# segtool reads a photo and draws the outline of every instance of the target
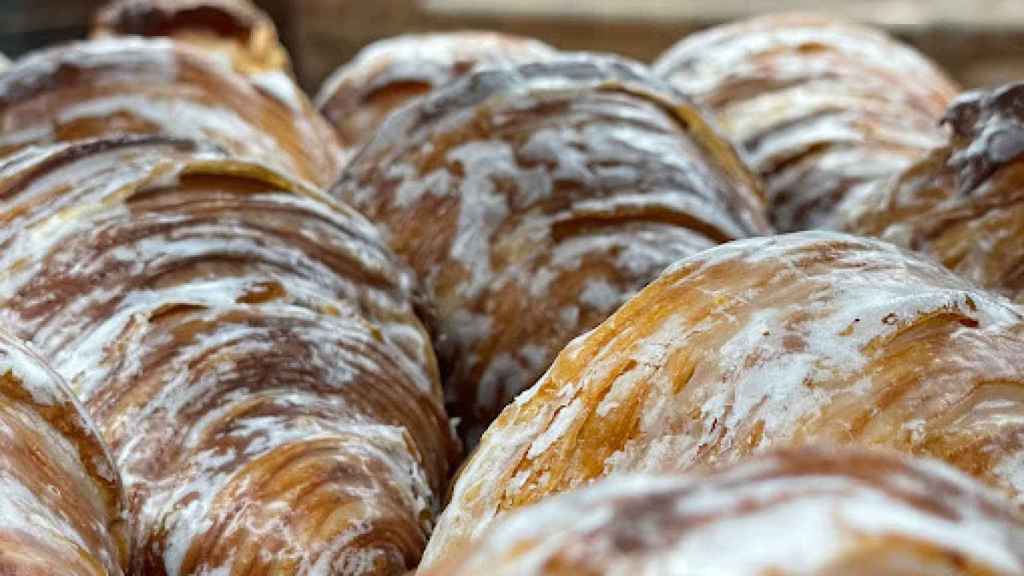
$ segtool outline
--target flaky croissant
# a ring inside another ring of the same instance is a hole
[[[0,165],[0,271],[0,316],[49,357],[82,398],[111,447],[126,484],[136,525],[134,574],[276,573],[398,574],[417,565],[458,449],[443,409],[436,365],[427,336],[413,312],[411,274],[398,267],[370,224],[352,210],[261,166],[232,160],[188,142],[158,139],[96,141],[25,150]]]
[[[62,379],[42,359],[4,331],[0,330],[0,574],[15,576],[116,576],[124,574],[129,560],[129,523],[120,477],[98,433]]]
[[[212,141],[234,156],[258,160],[307,182],[324,185],[335,181],[345,157],[331,129],[284,72],[269,72],[256,76],[242,76],[197,48],[163,39],[118,38],[71,44],[38,52],[24,57],[0,75],[0,156],[34,144],[133,134],[179,137]]]
[[[386,118],[400,107],[471,72],[486,68],[500,67],[553,59],[558,51],[537,40],[492,32],[462,31],[444,33],[412,34],[382,40],[365,47],[349,62],[340,67],[325,80],[315,100],[318,108],[335,128],[344,145],[353,149],[362,145],[372,137]]]
[[[960,97],[948,111],[944,121],[952,131],[949,143],[887,182],[845,204],[841,213],[845,229],[855,233],[875,236],[930,255],[963,276],[979,284],[1020,300],[1024,288],[1024,123],[1024,111],[1020,104],[1024,95],[1024,83],[1015,83],[989,91],[970,92]]]
[[[1021,310],[1005,299],[972,286],[939,265],[882,242],[833,233],[811,232],[729,243],[680,261],[593,331],[571,342],[543,378],[503,411],[460,472],[452,498],[429,545],[425,561],[428,566],[466,547],[497,516],[612,473],[683,471],[733,462],[773,448],[822,443],[880,446],[941,459],[1011,494],[1019,503],[1024,495],[1024,477],[1018,471],[1024,452],[1024,320]]]
[[[501,519],[465,554],[422,576],[570,576],[697,575],[706,576],[1009,576],[1024,573],[1024,520],[1009,504],[966,476],[938,462],[903,459],[881,452],[806,450],[777,453],[700,476],[628,476],[605,480],[578,492],[561,495]]]
[[[461,417],[471,443],[506,403],[538,378],[570,337],[595,326],[672,261],[724,241],[767,232],[760,188],[730,147],[703,120],[698,109],[678,93],[651,78],[640,65],[612,57],[578,55],[555,61],[474,73],[394,114],[349,166],[333,193],[381,226],[391,247],[419,274],[436,306],[437,348],[453,416]]]
[[[842,199],[900,171],[943,142],[944,136],[937,123],[959,89],[941,70],[919,53],[876,30],[815,15],[787,14],[761,17],[717,27],[685,38],[656,61],[655,72],[712,110],[726,135],[746,154],[754,170],[765,179],[772,221],[781,232],[835,226],[834,213]]]
[[[290,64],[287,52],[281,44],[273,21],[263,12],[247,0],[114,0],[99,10],[95,16],[92,33],[94,37],[129,36],[168,37],[228,59],[236,70],[244,74],[256,75],[269,72],[290,72]]]

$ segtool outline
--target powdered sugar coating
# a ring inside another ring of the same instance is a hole
[[[429,340],[412,309],[414,281],[379,242],[372,226],[354,211],[259,165],[226,159],[221,152],[184,141],[145,139],[89,142],[23,151],[0,165],[0,199],[5,222],[0,239],[0,317],[53,359],[94,415],[123,474],[136,520],[134,572],[149,574],[203,574],[251,569],[271,573],[327,574],[340,569],[359,574],[402,571],[415,566],[439,507],[441,492],[457,451],[442,405],[437,370]]]
[[[501,519],[462,557],[429,574],[460,576],[479,574],[530,576],[597,574],[608,576],[694,574],[724,576],[885,574],[895,576],[1008,575],[1024,572],[1024,521],[1001,499],[962,474],[937,462],[906,460],[889,454],[849,451],[806,450],[769,455],[698,477],[627,476],[604,480],[582,490],[557,496]]]
[[[937,124],[945,108],[958,92],[956,85],[925,57],[878,31],[820,16],[791,14],[767,16],[721,26],[685,38],[655,62],[655,72],[713,110],[725,134],[747,155],[754,170],[765,179],[773,224],[782,231],[835,227],[833,212],[845,196],[858,194],[865,188],[900,171],[943,142],[944,134]]]
[[[1024,197],[1021,193],[1024,171],[1024,84],[1014,83],[991,90],[967,93],[957,99],[946,114],[945,122],[953,129],[949,143],[898,175],[845,203],[840,214],[844,229],[855,233],[876,236],[929,255],[970,280],[1019,300],[1024,289],[1024,227]]]
[[[493,517],[609,474],[684,470],[726,464],[772,448],[817,443],[883,446],[945,460],[1020,499],[1024,484],[1008,464],[1019,462],[1024,449],[1024,328],[1021,311],[1007,300],[974,287],[938,265],[881,242],[833,233],[814,232],[732,242],[678,262],[595,330],[569,344],[542,379],[507,408],[488,431],[457,479],[452,499],[427,550],[428,566],[478,538]]]
[[[290,69],[289,56],[279,40],[275,25],[268,15],[247,0],[113,0],[97,12],[93,28],[93,37],[130,36],[167,37],[196,46],[202,50],[229,58],[235,70],[243,74],[257,75],[275,71],[287,74]]]
[[[325,80],[315,100],[318,108],[333,125],[346,146],[356,148],[370,139],[388,115],[412,101],[469,73],[488,68],[513,66],[529,62],[550,60],[558,53],[555,49],[537,40],[493,32],[473,31],[403,35],[378,41],[365,47],[349,62],[340,67]]]
[[[25,56],[0,76],[0,154],[6,154],[29,145],[123,135],[155,135],[211,141],[237,157],[256,160],[310,183],[324,186],[336,180],[345,156],[331,130],[298,89],[285,90],[294,83],[281,71],[265,71],[247,78],[195,47],[164,39],[116,38],[64,45]]]
[[[641,65],[611,57],[575,54],[556,61],[475,73],[394,114],[351,165],[332,192],[380,224],[392,248],[418,273],[435,305],[438,349],[452,413],[461,418],[471,443],[507,402],[537,379],[567,340],[594,326],[673,261],[724,241],[767,232],[760,188],[733,152],[685,98],[651,78]]]
[[[128,566],[129,547],[128,516],[120,478],[99,434],[61,378],[38,355],[0,329],[0,574],[65,574],[77,576],[114,576],[124,574]]]

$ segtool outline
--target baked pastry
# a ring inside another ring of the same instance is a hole
[[[153,138],[96,141],[25,150],[0,166],[0,212],[6,220],[0,238],[0,317],[54,361],[93,414],[121,469],[136,521],[134,574],[399,574],[417,564],[458,450],[443,408],[438,373],[428,337],[412,309],[412,275],[397,265],[368,222],[352,210],[259,165],[232,160],[188,142]]]
[[[806,450],[775,454],[701,476],[673,477],[628,476],[608,479],[580,491],[556,497],[502,519],[461,558],[427,574],[434,576],[570,576],[593,573],[607,576],[693,574],[724,576],[802,575],[809,576],[941,576],[1012,575],[1024,573],[1024,520],[1010,505],[968,477],[937,462],[903,459],[884,453]]]
[[[843,205],[841,217],[845,229],[860,234],[877,236],[906,247],[926,253],[975,283],[1019,299],[1024,289],[1024,178],[1024,114],[1019,103],[1024,94],[1024,83],[1015,83],[989,91],[972,92],[961,96],[949,110],[944,121],[953,131],[949,143],[890,180]]]
[[[461,31],[444,33],[410,34],[378,41],[362,49],[353,60],[337,69],[323,84],[315,100],[319,109],[334,127],[345,146],[357,149],[373,136],[387,116],[402,106],[470,72],[485,68],[513,66],[518,64],[552,59],[557,53],[555,49],[537,40],[492,32]]]
[[[288,77],[282,72],[266,72],[260,84],[238,74],[197,49],[164,39],[122,38],[71,44],[39,52],[21,59],[0,76],[0,155],[34,144],[131,134],[159,135],[209,140],[236,156],[258,160],[296,177],[318,185],[327,185],[336,180],[345,156],[332,131]]]
[[[667,86],[652,79],[640,65],[613,57],[577,55],[556,61],[476,72],[395,113],[349,166],[333,193],[380,225],[391,247],[417,272],[435,306],[435,340],[452,415],[462,419],[465,436],[472,443],[504,405],[538,378],[570,338],[596,325],[674,260],[728,240],[767,232],[760,188],[731,148],[703,121],[698,108]]]
[[[756,18],[710,29],[683,39],[655,62],[654,72],[713,110],[723,131],[748,157],[752,168],[765,179],[772,222],[781,232],[834,226],[834,210],[843,198],[896,173],[942,143],[945,136],[937,124],[946,107],[959,91],[956,85],[920,53],[875,30],[821,16],[788,14]]]
[[[124,497],[118,474],[100,437],[63,381],[43,360],[5,332],[0,331],[0,574],[11,575],[57,574],[79,576],[115,576],[123,574],[128,561],[128,526]]]
[[[460,472],[453,495],[427,550],[429,563],[450,555],[480,534],[493,517],[607,475],[628,472],[668,472],[728,464],[770,449],[819,443],[879,446],[944,460],[1024,501],[1024,479],[1018,468],[1024,456],[1024,317],[1010,301],[975,287],[939,265],[879,241],[822,231],[732,242],[678,262],[593,331],[571,342],[543,378],[503,411]]]
[[[287,52],[281,44],[273,21],[262,11],[247,0],[114,0],[97,12],[93,28],[93,37],[128,36],[167,37],[227,58],[238,73],[253,75],[269,72],[289,72],[291,68]]]

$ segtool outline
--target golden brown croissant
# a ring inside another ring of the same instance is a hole
[[[260,166],[232,160],[180,140],[100,140],[22,151],[0,166],[0,213],[6,220],[0,238],[0,316],[47,355],[71,383],[97,421],[121,469],[137,523],[133,572],[141,574],[399,574],[417,564],[458,449],[443,409],[436,365],[426,334],[412,310],[412,274],[397,266],[369,223],[352,210]]]
[[[290,72],[289,56],[281,44],[273,21],[262,11],[247,0],[114,0],[105,6],[96,14],[93,30],[93,37],[130,36],[168,37],[226,57],[238,72],[255,75],[276,71]]]
[[[114,576],[124,574],[128,561],[128,521],[120,478],[99,435],[64,382],[43,360],[5,332],[0,331],[0,574],[15,576]]]
[[[345,147],[358,148],[373,136],[386,117],[402,106],[445,84],[476,70],[552,59],[557,53],[553,48],[536,40],[491,32],[462,31],[458,32],[406,35],[379,41],[366,47],[350,62],[340,67],[324,82],[316,99],[317,106],[335,128]]]
[[[501,519],[462,557],[428,573],[432,576],[578,576],[686,575],[743,576],[1009,576],[1024,573],[1024,520],[1010,505],[968,477],[940,463],[901,458],[882,452],[805,450],[781,452],[700,476],[682,477],[628,476],[605,480],[584,490],[556,497]]]
[[[684,97],[649,77],[641,66],[617,58],[580,55],[557,61],[475,73],[394,114],[348,168],[333,193],[381,225],[392,248],[419,274],[436,306],[437,347],[453,416],[462,417],[471,442],[507,402],[539,377],[571,336],[593,327],[675,260],[727,240],[767,232],[760,189],[727,143],[719,138]]]
[[[680,261],[593,331],[571,342],[543,378],[502,412],[460,473],[453,496],[427,549],[428,565],[453,553],[481,534],[491,518],[612,473],[684,470],[733,462],[772,448],[817,443],[881,446],[942,459],[1022,500],[1024,490],[1024,316],[1010,301],[976,288],[939,265],[882,242],[834,233],[813,232],[733,242]]]
[[[687,37],[661,57],[654,66],[655,72],[714,111],[724,132],[747,155],[753,167],[765,180],[773,224],[782,231],[834,226],[833,213],[840,200],[898,172],[943,142],[944,136],[937,123],[959,89],[924,56],[880,32],[819,16],[793,14],[768,16],[726,25]]]
[[[1024,123],[1024,112],[1019,103],[1024,94],[1024,84],[1016,83],[990,91],[971,92],[960,97],[947,113],[944,121],[953,129],[950,142],[888,182],[846,203],[840,213],[847,230],[861,234],[873,235],[928,254],[971,281],[1019,299],[1024,288]]]
[[[158,135],[209,140],[236,156],[258,160],[308,182],[325,185],[336,180],[344,156],[332,131],[290,79],[283,72],[268,72],[259,77],[244,77],[192,47],[162,39],[120,38],[73,44],[42,51],[21,59],[0,76],[0,155],[34,144],[130,134]]]

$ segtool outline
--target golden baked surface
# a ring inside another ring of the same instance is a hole
[[[442,33],[413,34],[384,39],[365,47],[348,63],[340,67],[324,82],[316,99],[317,107],[335,128],[344,145],[355,148],[370,140],[388,115],[404,105],[471,72],[486,68],[505,67],[536,61],[550,60],[558,53],[555,49],[537,40],[492,32],[463,31]]]
[[[965,93],[951,106],[944,119],[951,131],[949,143],[902,173],[845,206],[842,215],[845,229],[855,233],[876,236],[929,255],[970,280],[1019,300],[1024,287],[1024,126],[1024,112],[1019,103],[1024,93],[1024,84],[1015,83],[992,90]]]
[[[19,576],[117,576],[125,573],[129,555],[128,520],[120,478],[99,435],[62,379],[38,356],[4,331],[0,331],[0,574]]]
[[[898,172],[944,141],[937,123],[959,88],[922,55],[879,31],[815,15],[783,14],[755,18],[718,27],[686,37],[653,64],[656,73],[713,111],[722,130],[748,158],[754,171],[764,178],[769,198],[769,209],[773,224],[782,232],[834,226],[834,210],[846,196],[858,194],[864,187]]]
[[[590,487],[556,497],[501,519],[464,555],[431,572],[429,576],[550,576],[668,574],[731,576],[1007,576],[1024,573],[1024,522],[1006,503],[969,478],[937,462],[911,460],[880,453],[804,449],[773,454],[700,476],[627,476],[604,480]]]
[[[772,448],[822,443],[879,446],[944,460],[1022,500],[1024,478],[1019,471],[1024,454],[1024,324],[1020,310],[1009,301],[979,289],[932,262],[877,241],[832,233],[814,232],[732,242],[678,262],[596,329],[569,344],[542,379],[503,411],[460,472],[452,497],[427,550],[428,565],[455,552],[480,535],[493,517],[613,473],[677,471],[726,464]]]
[[[273,71],[244,77],[200,49],[165,39],[114,38],[71,44],[38,52],[22,58],[0,76],[0,157],[29,145],[132,134],[168,136],[212,141],[234,156],[258,160],[312,184],[327,185],[335,181],[345,157],[332,131],[285,72]]]
[[[340,573],[395,574],[417,565],[458,451],[443,409],[436,365],[426,334],[412,310],[412,280],[379,241],[371,225],[352,210],[260,166],[229,159],[185,141],[153,139],[107,140],[26,150],[0,164],[0,212],[6,221],[0,235],[0,317],[49,357],[82,398],[111,447],[129,492],[138,553],[133,570],[139,574],[308,573],[330,568]]]
[[[390,246],[417,272],[436,306],[436,344],[453,417],[461,417],[472,442],[505,404],[539,377],[570,338],[595,326],[672,262],[724,241],[767,232],[760,188],[728,144],[714,133],[687,99],[650,77],[640,65],[616,58],[579,55],[556,61],[475,73],[394,114],[347,169],[332,194],[357,208],[382,228]]]
[[[256,74],[274,71],[290,72],[289,56],[278,38],[276,27],[270,17],[247,0],[114,0],[97,12],[93,26],[93,37],[130,36],[169,37],[229,59],[236,71],[245,74]]]

